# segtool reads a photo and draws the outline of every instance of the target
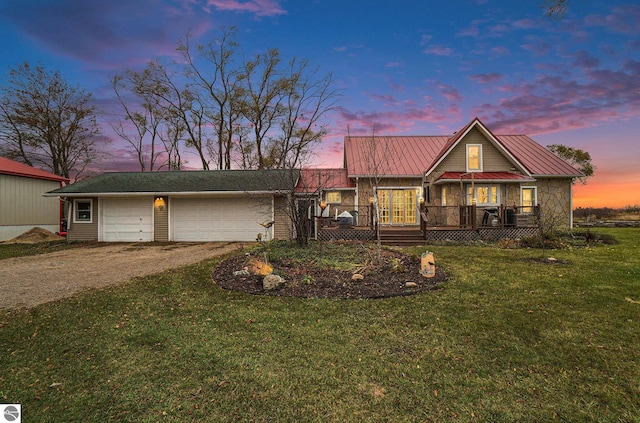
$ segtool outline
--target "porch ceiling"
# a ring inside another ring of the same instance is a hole
[[[531,182],[535,182],[535,179],[526,175],[517,174],[509,172],[473,172],[473,180],[483,183],[510,183]],[[464,181],[471,181],[472,178],[471,173],[459,172],[446,172],[438,178],[433,184],[439,184]]]

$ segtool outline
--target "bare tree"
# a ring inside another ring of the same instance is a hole
[[[244,117],[250,124],[253,131],[253,151],[256,156],[257,168],[262,169],[274,167],[273,157],[265,153],[268,148],[269,134],[276,125],[278,118],[283,114],[283,107],[282,102],[284,98],[283,90],[288,82],[277,67],[281,61],[278,49],[271,49],[266,53],[257,55],[251,60],[245,62],[242,76],[241,76],[245,92],[240,101]]]
[[[394,146],[389,137],[381,136],[376,135],[376,129],[374,123],[371,136],[364,139],[357,147],[359,150],[358,154],[361,160],[360,167],[364,173],[364,177],[368,178],[371,191],[371,196],[373,199],[373,209],[376,234],[377,250],[378,248],[377,259],[381,259],[381,215],[380,200],[381,192],[380,188],[381,182],[385,176],[393,173],[391,170],[396,164],[394,159],[400,155],[394,151]]]
[[[546,16],[553,19],[561,19],[565,16],[569,6],[570,0],[542,0],[541,6],[545,12]]]
[[[156,163],[163,158],[164,150],[155,148],[160,141],[160,129],[163,118],[162,112],[157,106],[153,96],[146,92],[136,93],[132,86],[136,77],[130,72],[126,72],[122,75],[115,76],[111,82],[115,94],[124,114],[124,121],[111,122],[111,127],[118,136],[129,143],[135,151],[141,171],[152,171],[161,169],[166,163]],[[133,99],[127,98],[127,94],[137,96],[139,101],[136,105],[132,105]]]
[[[101,128],[96,123],[96,108],[91,102],[91,95],[81,88],[69,85],[58,72],[50,72],[40,65],[33,67],[26,62],[14,68],[10,68],[6,86],[1,87],[0,98],[0,151],[6,156],[23,162],[29,165],[42,168],[64,177],[78,177],[98,155],[97,144]]]
[[[209,68],[207,69],[196,63],[191,50],[189,33],[179,42],[177,50],[182,54],[187,66],[186,74],[203,93],[202,100],[206,99],[207,116],[215,128],[218,163],[218,169],[231,169],[234,129],[241,116],[238,99],[241,89],[239,82],[240,70],[236,61],[236,52],[239,46],[233,39],[237,31],[234,27],[224,30],[221,38],[214,40],[206,46],[201,45],[197,47],[199,57],[208,62]]]
[[[193,148],[197,154],[204,170],[209,170],[209,162],[207,144],[209,139],[208,134],[206,114],[206,108],[202,101],[200,92],[187,84],[180,84],[179,75],[171,71],[163,65],[156,61],[151,61],[143,71],[139,72],[130,71],[135,93],[144,98],[154,99],[155,105],[161,109],[167,122],[172,122],[174,128],[179,128],[184,137],[185,147]]]
[[[280,135],[272,144],[273,161],[278,168],[294,168],[307,161],[315,145],[319,143],[327,132],[325,124],[321,121],[324,116],[333,109],[340,94],[333,86],[334,82],[332,74],[317,78],[318,69],[309,70],[309,61],[293,59],[290,63],[287,83],[283,85],[284,92],[283,111],[280,121]]]

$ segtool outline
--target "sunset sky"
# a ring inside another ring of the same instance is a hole
[[[367,0],[1,0],[0,5],[0,76],[4,77],[8,69],[26,61],[60,71],[66,80],[91,92],[105,111],[115,103],[109,80],[126,69],[140,69],[151,59],[172,60],[177,40],[188,31],[202,44],[220,36],[222,27],[238,26],[238,42],[247,56],[276,47],[285,59],[306,58],[323,73],[332,72],[343,95],[336,110],[328,117],[329,131],[317,153],[315,166],[342,166],[342,143],[348,126],[352,135],[370,134],[375,125],[377,135],[451,135],[477,116],[496,134],[527,134],[542,145],[563,144],[588,151],[597,169],[586,185],[575,184],[574,207],[588,207],[640,205],[640,3],[629,0],[572,0],[564,19],[547,19],[539,0]],[[103,169],[114,170],[130,167],[133,157],[116,138],[110,145],[111,156]]]

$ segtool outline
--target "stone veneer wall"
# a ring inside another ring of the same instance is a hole
[[[564,227],[569,227],[571,222],[571,201],[572,183],[570,178],[548,178],[544,179],[540,178],[536,183],[530,186],[537,186],[537,200],[541,207],[543,219],[547,218],[552,220],[554,223]]]

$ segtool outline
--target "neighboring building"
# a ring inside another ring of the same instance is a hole
[[[68,179],[0,156],[0,241],[5,241],[13,238],[35,227],[40,227],[55,233],[60,231],[61,215],[61,204],[57,198],[45,198],[42,194],[62,186]]]
[[[344,168],[337,169],[200,171],[108,173],[51,192],[46,195],[64,197],[72,207],[69,216],[69,240],[123,241],[253,241],[259,232],[271,239],[293,238],[295,234],[289,217],[287,196],[294,195],[298,198],[297,213],[307,216],[313,227],[309,233],[318,237],[322,228],[345,221],[361,227],[402,228],[421,230],[425,240],[427,229],[477,231],[480,227],[490,230],[493,226],[502,229],[495,236],[521,236],[526,233],[505,230],[520,227],[531,229],[540,216],[554,220],[554,224],[570,227],[572,223],[572,183],[581,173],[525,135],[494,135],[477,117],[453,136],[346,136],[344,143]],[[266,229],[260,226],[264,222],[274,222]],[[321,239],[335,239],[329,234]],[[363,239],[361,233],[355,239]]]

